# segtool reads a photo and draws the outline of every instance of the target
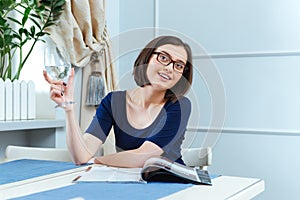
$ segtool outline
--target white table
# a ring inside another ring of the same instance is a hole
[[[244,200],[253,198],[264,191],[265,186],[264,185],[264,181],[260,179],[247,178],[227,176],[221,176],[211,180],[213,184],[212,188],[200,185],[196,185],[168,196],[161,199],[167,200],[171,200],[194,199],[217,200],[226,199],[235,200],[239,199]]]

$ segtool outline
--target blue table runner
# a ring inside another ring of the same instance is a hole
[[[22,160],[18,160],[7,162],[1,163],[0,166],[0,185],[24,180],[50,174],[72,169],[79,167],[80,166],[77,166],[73,163],[69,162],[53,161],[40,160],[20,159]]]
[[[145,184],[135,183],[114,183],[86,182],[82,183],[82,182],[73,185],[34,194],[14,199],[17,200],[35,200],[39,199],[44,200],[65,200],[69,199],[76,198],[87,200],[106,199],[139,200],[151,200],[161,198],[165,196],[169,195],[187,188],[193,186],[193,184],[162,183],[149,183]]]

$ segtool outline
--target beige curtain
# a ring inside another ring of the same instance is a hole
[[[74,66],[83,68],[81,104],[80,115],[80,124],[82,131],[85,131],[92,119],[95,113],[96,107],[86,106],[85,102],[87,93],[88,81],[89,77],[93,70],[90,62],[92,53],[95,52],[101,54],[100,61],[101,69],[105,84],[105,93],[117,89],[117,78],[114,64],[112,62],[112,58],[108,32],[106,28],[105,15],[105,0],[68,0],[57,26],[52,26],[48,30],[50,33],[50,37],[56,44],[60,50],[67,50],[70,56],[71,61]],[[111,153],[115,151],[114,144],[114,137],[113,132],[111,132],[108,140],[105,142],[104,149],[105,154]]]

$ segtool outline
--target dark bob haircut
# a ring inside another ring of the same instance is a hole
[[[153,53],[158,47],[169,44],[177,46],[183,46],[187,54],[187,60],[186,64],[185,69],[179,81],[171,88],[166,91],[165,95],[165,99],[169,100],[174,101],[183,97],[191,87],[193,74],[192,55],[191,49],[189,45],[185,43],[180,39],[174,36],[161,36],[156,38],[149,42],[139,54],[134,64],[134,69],[133,73],[135,82],[138,86],[143,87],[146,85],[152,85],[149,81],[146,73],[149,61]]]

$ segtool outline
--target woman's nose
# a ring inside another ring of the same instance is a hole
[[[172,62],[171,62],[166,66],[164,66],[164,70],[167,71],[172,72],[173,71],[173,67],[174,63]]]

